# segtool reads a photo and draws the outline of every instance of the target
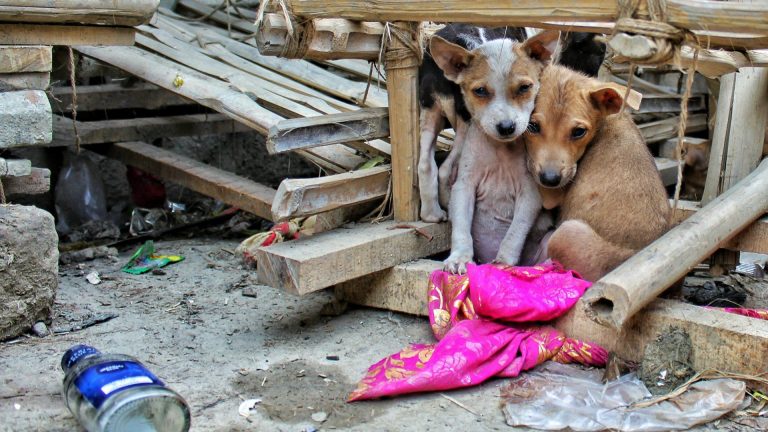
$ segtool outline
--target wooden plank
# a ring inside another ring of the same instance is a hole
[[[277,221],[320,213],[339,208],[354,206],[385,197],[389,189],[390,169],[388,165],[317,178],[299,179],[286,179],[282,181],[278,189],[272,205],[272,214],[273,220]]]
[[[273,125],[280,121],[281,117],[262,107],[245,94],[232,88],[227,84],[200,73],[192,69],[134,47],[77,47],[80,52],[124,70],[143,79],[201,104],[237,120],[263,134]]]
[[[0,46],[0,73],[44,72],[50,72],[52,68],[52,48],[49,46]]]
[[[39,24],[4,24],[0,28],[0,45],[62,45],[75,46],[79,45],[100,46],[118,46],[133,45],[135,32],[134,28],[123,27],[75,26]]]
[[[676,184],[677,180],[678,162],[675,160],[664,158],[655,158],[656,167],[659,171],[660,176],[664,185],[668,186]]]
[[[52,140],[52,116],[50,104],[44,92],[37,90],[25,90],[27,91],[0,92],[0,140],[0,149],[24,146],[46,144]]]
[[[149,21],[159,5],[159,0],[0,0],[0,21],[7,22],[89,24],[116,26],[133,26],[142,24]]]
[[[672,159],[676,159],[676,149],[678,142],[678,138],[670,138],[659,145],[658,153],[660,158]],[[709,146],[709,139],[690,137],[685,136],[683,139],[684,146]]]
[[[127,141],[151,141],[157,138],[180,136],[190,136],[245,132],[251,129],[221,114],[195,114],[193,115],[122,119],[82,122],[78,121],[78,131],[82,145],[120,142]],[[74,144],[75,139],[72,119],[56,115],[53,122],[54,138],[49,146],[68,146]]]
[[[341,229],[289,242],[281,243],[259,249],[256,255],[259,282],[299,295],[305,294],[419,258],[447,250],[450,246],[450,225],[413,222],[405,226],[391,221],[377,224],[359,224],[349,229]],[[431,239],[417,233],[416,228]]]
[[[422,259],[402,264],[336,285],[333,292],[337,298],[354,304],[390,310],[398,312],[424,316],[428,315],[428,295],[429,277],[432,272],[443,268],[443,263],[439,261]]]
[[[679,117],[670,118],[646,123],[642,123],[637,125],[647,143],[652,143],[666,140],[677,135],[677,131],[679,124]],[[687,120],[685,134],[707,130],[707,113],[689,115]]]
[[[31,173],[25,176],[8,177],[4,177],[2,181],[5,193],[7,197],[22,195],[35,195],[48,192],[50,188],[50,170],[43,168],[32,168]]]
[[[31,73],[7,73],[0,74],[0,91],[33,90],[47,90],[50,84],[50,73],[46,72],[33,72]]]
[[[270,153],[278,153],[334,144],[375,139],[389,136],[388,108],[368,108],[356,111],[305,118],[283,120],[269,130],[266,143]]]
[[[669,231],[596,282],[584,297],[587,304],[586,312],[595,320],[604,325],[620,328],[636,313],[718,248],[768,211],[768,195],[764,193],[768,183],[768,161],[763,161],[756,170],[683,222]]]
[[[632,112],[637,114],[650,113],[680,113],[681,96],[655,95],[645,94],[643,97],[639,110]],[[704,95],[692,95],[688,101],[688,112],[695,112],[704,110],[706,107]]]
[[[121,109],[141,109],[154,110],[174,106],[191,105],[196,103],[150,83],[138,83],[127,88],[120,84],[105,84],[99,85],[77,86],[77,111],[82,112]],[[51,104],[60,111],[70,112],[72,108],[72,96],[73,90],[71,86],[56,86],[51,88]]]
[[[406,45],[399,37],[392,37],[386,56],[385,67],[387,71],[388,106],[395,108],[390,111],[390,139],[392,147],[391,161],[392,165],[392,187],[394,216],[396,221],[413,221],[419,219],[419,197],[417,173],[418,153],[418,146],[420,133],[419,124],[418,84],[418,60],[415,53],[409,52]],[[406,22],[393,23],[396,28],[402,28],[403,37],[419,38],[418,25]],[[389,55],[398,49],[403,55]],[[411,40],[412,45],[418,46],[418,42]]]
[[[266,219],[271,219],[270,207],[275,194],[273,189],[250,180],[157,147],[141,142],[111,144],[105,152],[106,155],[141,169],[166,180],[179,184],[202,194],[215,198]]]
[[[31,161],[24,159],[8,159],[0,158],[0,177],[10,177],[27,176],[31,174],[32,170]]]
[[[543,21],[577,22],[582,21],[615,21],[618,16],[617,2],[610,0],[582,0],[565,4],[558,0],[519,0],[514,2],[495,0],[472,3],[459,0],[446,0],[438,2],[427,0],[385,0],[373,2],[354,0],[291,0],[288,4],[293,14],[303,17],[316,18],[343,18],[362,21],[417,21],[458,22],[488,25],[509,25],[534,26]],[[758,3],[747,5],[713,1],[667,0],[665,12],[669,23],[681,28],[742,33],[768,32],[768,5]]]

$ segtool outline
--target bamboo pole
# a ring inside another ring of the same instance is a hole
[[[586,312],[591,318],[601,324],[619,329],[635,314],[696,265],[762,215],[768,211],[768,195],[764,192],[768,185],[768,161],[764,161],[748,176],[714,200],[708,205],[638,253],[601,279],[585,294]]]
[[[590,21],[615,21],[618,16],[618,8],[616,0],[585,0],[566,2],[559,0],[520,0],[513,2],[502,0],[491,0],[480,2],[468,2],[464,0],[382,0],[374,2],[355,0],[289,0],[288,5],[293,15],[310,18],[342,18],[364,21],[431,21],[472,23],[482,25],[510,25],[533,26],[545,21],[577,22]],[[741,4],[708,0],[666,0],[666,11],[669,23],[677,27],[693,30],[726,31],[736,33],[758,33],[768,31],[768,3]],[[641,0],[640,17],[645,9],[645,2]]]
[[[390,127],[394,216],[397,221],[416,221],[419,216],[419,199],[417,174],[419,131],[418,80],[418,68],[419,60],[416,53],[406,45],[406,41],[412,47],[420,47],[418,39],[419,24],[403,22],[392,24],[389,45],[386,54],[386,63],[388,96],[390,111]],[[400,38],[411,38],[405,41]]]

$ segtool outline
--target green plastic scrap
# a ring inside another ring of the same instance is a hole
[[[148,240],[140,247],[136,251],[131,257],[126,265],[122,267],[121,271],[133,274],[142,274],[152,270],[152,269],[161,267],[184,260],[184,257],[180,255],[156,255],[153,240]]]

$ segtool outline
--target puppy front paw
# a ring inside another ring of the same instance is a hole
[[[499,252],[493,262],[494,263],[504,264],[514,266],[518,264],[520,258],[519,255],[507,254],[500,251]]]
[[[442,222],[448,220],[448,213],[436,205],[429,208],[423,205],[420,213],[420,217],[423,221],[428,222]]]
[[[472,251],[453,250],[448,258],[444,262],[444,270],[456,274],[466,274],[467,264],[472,262],[473,256]]]

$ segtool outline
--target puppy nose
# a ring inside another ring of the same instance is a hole
[[[540,183],[545,186],[555,187],[559,185],[561,181],[561,176],[559,172],[554,171],[550,171],[544,170],[539,175]]]
[[[496,128],[500,136],[505,137],[503,136],[508,136],[514,134],[515,130],[515,123],[510,120],[506,120],[508,121],[503,121],[497,124]]]

